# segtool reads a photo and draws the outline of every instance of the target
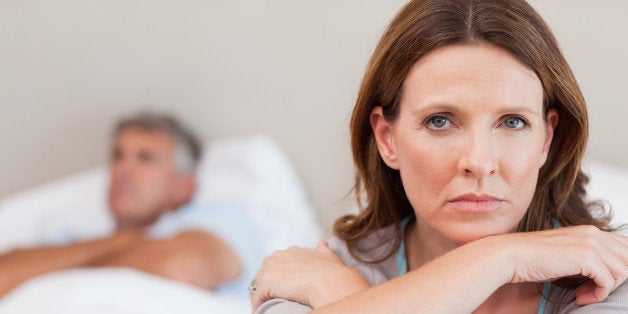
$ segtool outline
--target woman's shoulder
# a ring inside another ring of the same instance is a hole
[[[628,282],[625,282],[610,293],[608,297],[603,302],[591,304],[586,306],[579,306],[575,304],[575,289],[569,289],[558,287],[554,287],[548,298],[547,308],[546,313],[556,313],[597,314],[628,313]]]
[[[393,249],[395,232],[394,226],[390,226],[373,233],[358,242],[353,249],[353,255],[345,241],[337,237],[332,237],[326,240],[331,250],[342,259],[347,266],[355,269],[360,272],[371,285],[375,285],[391,279],[397,276],[398,272],[398,268],[395,253],[380,262],[374,263],[372,261],[378,260],[387,255]]]

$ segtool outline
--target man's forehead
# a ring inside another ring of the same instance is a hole
[[[115,141],[115,146],[135,146],[139,148],[149,148],[165,150],[173,150],[176,143],[175,138],[170,134],[160,130],[148,129],[137,127],[129,127],[118,131]]]

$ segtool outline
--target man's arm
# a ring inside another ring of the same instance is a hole
[[[133,249],[111,257],[94,266],[119,266],[130,267],[179,281],[186,282],[197,286],[211,289],[222,283],[235,279],[239,275],[241,268],[237,255],[223,240],[207,232],[192,230],[180,232],[176,237],[168,239],[153,239],[145,240]]]
[[[15,249],[0,255],[0,297],[27,280],[42,274],[67,268],[88,266],[97,261],[130,249],[140,241],[141,237],[138,232],[121,232],[108,238],[62,246],[57,246],[22,249]]]

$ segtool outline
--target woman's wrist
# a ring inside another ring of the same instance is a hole
[[[478,266],[486,270],[486,277],[496,280],[498,287],[508,283],[511,283],[516,271],[516,264],[520,251],[515,244],[514,239],[510,239],[510,235],[499,235],[484,238],[468,244],[470,251],[476,251],[475,255],[480,258]]]

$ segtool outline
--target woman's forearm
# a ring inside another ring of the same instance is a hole
[[[478,307],[503,285],[509,283],[513,284],[550,281],[560,278],[577,275],[592,278],[588,285],[579,287],[576,291],[576,304],[585,305],[600,302],[628,278],[628,238],[589,226],[576,226],[536,232],[504,234],[487,237],[459,247],[421,267],[376,286],[354,289],[353,282],[335,273],[342,273],[349,277],[354,276],[342,262],[329,264],[316,257],[315,253],[294,249],[277,253],[267,259],[257,276],[259,292],[252,294],[254,310],[266,299],[281,298],[307,305],[323,313],[344,313],[349,312],[372,313],[391,312],[400,313],[411,312],[448,313],[471,312]],[[322,285],[341,288],[323,290],[311,288]],[[333,291],[352,291],[348,295]],[[314,300],[324,299],[319,307]]]
[[[579,275],[591,278],[591,282],[585,287],[580,287],[576,292],[576,304],[585,305],[603,301],[610,293],[625,281],[628,275],[628,237],[601,231],[593,226],[576,226],[536,232],[507,234],[487,237],[462,246],[409,273],[320,308],[320,312],[339,313],[349,310],[364,313],[394,312],[398,313],[411,312],[450,313],[471,312],[483,303],[494,292],[503,285],[509,283],[537,282],[548,281],[568,276]]]
[[[483,303],[498,288],[508,282],[509,276],[512,272],[512,265],[509,251],[492,249],[490,241],[476,241],[450,252],[418,269],[411,271],[404,275],[381,284],[315,310],[316,313],[345,313],[349,312],[370,313],[383,313],[387,312],[402,313],[414,313],[418,311],[428,313],[458,313],[471,312]]]

